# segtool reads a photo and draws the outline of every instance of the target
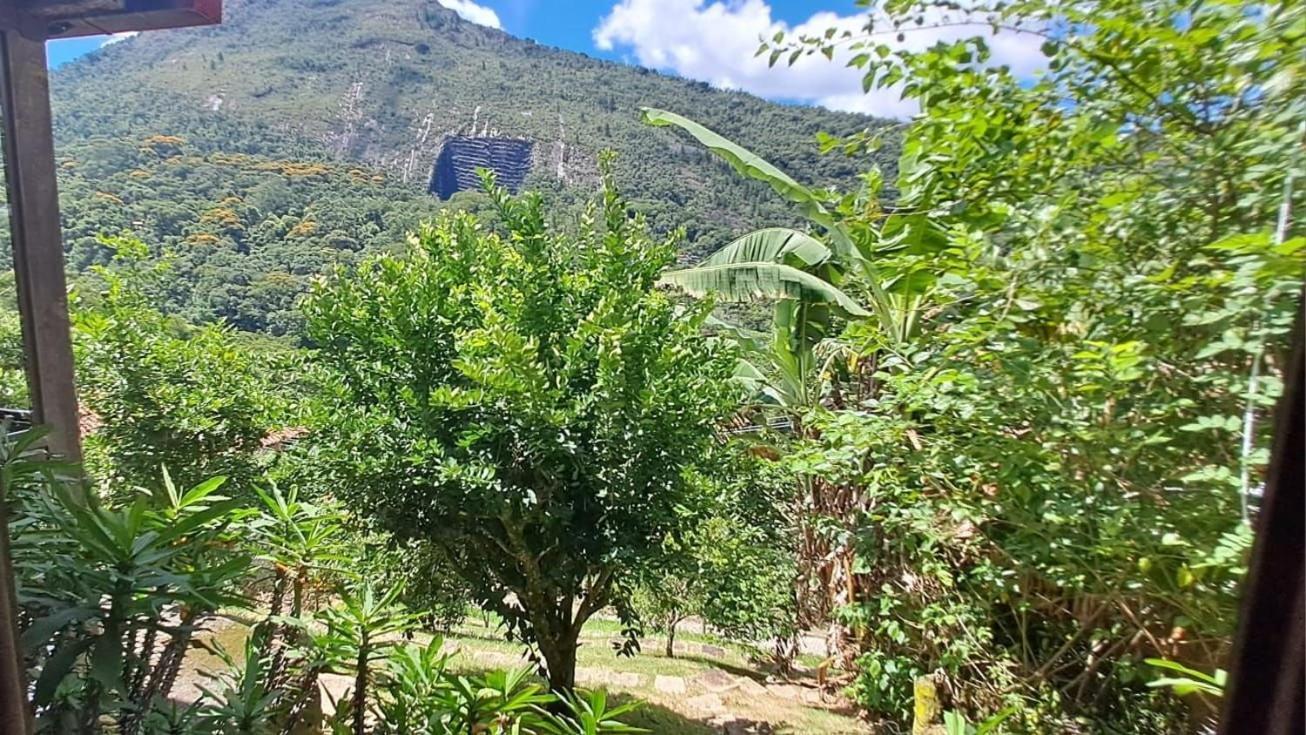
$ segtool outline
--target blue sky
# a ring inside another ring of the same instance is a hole
[[[479,4],[493,9],[501,20],[503,29],[515,35],[532,38],[542,43],[614,59],[621,59],[621,53],[596,49],[592,32],[618,3],[613,0],[495,0],[478,0]],[[773,0],[768,3],[773,17],[794,24],[802,22],[819,10],[832,11],[845,15],[855,14],[857,9],[853,0],[821,2],[810,0]]]
[[[47,55],[50,66],[55,67],[101,47],[106,39],[102,37],[88,37],[82,38],[53,41],[47,44]]]
[[[613,0],[477,0],[476,4],[494,11],[504,30],[518,36],[531,38],[541,43],[621,61],[622,55],[616,51],[601,51],[595,47],[592,32],[617,3]],[[812,15],[815,9],[832,10],[849,16],[857,11],[853,0],[842,2],[813,2],[809,0],[773,0],[769,4],[775,17],[793,24],[799,23]],[[50,44],[49,55],[51,65],[56,66],[98,49],[105,39],[97,37],[57,41]]]
[[[623,62],[638,64],[726,88],[742,89],[767,98],[894,117],[910,116],[914,107],[898,99],[897,90],[877,90],[868,95],[862,93],[860,75],[836,59],[831,63],[819,57],[802,60],[792,68],[782,65],[772,68],[754,56],[759,37],[770,37],[775,31],[819,33],[830,27],[856,31],[864,25],[866,11],[857,7],[853,0],[440,0],[464,18],[542,43]],[[988,38],[996,63],[1008,64],[1019,74],[1032,74],[1042,62],[1035,38],[1001,35]],[[105,37],[50,42],[49,61],[53,67],[99,48]],[[940,40],[983,32],[975,29],[933,29],[927,25],[910,33],[903,42],[907,47],[922,48]]]

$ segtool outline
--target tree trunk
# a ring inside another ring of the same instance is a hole
[[[288,693],[293,693],[292,698],[285,710],[281,731],[282,735],[309,735],[322,732],[323,717],[322,706],[322,693],[319,686],[319,673],[317,669],[310,668],[288,687]]]
[[[673,618],[669,622],[667,626],[667,634],[665,652],[666,658],[675,658],[675,653],[674,644],[677,625],[679,621]]]
[[[540,639],[538,644],[541,653],[545,660],[550,689],[556,693],[569,693],[575,689],[577,642],[578,636],[565,631],[558,639],[548,641]]]
[[[157,697],[167,698],[171,693],[193,636],[193,627],[199,616],[198,612],[188,608],[182,611],[180,629],[164,648],[152,670],[141,701],[146,706]]]
[[[778,634],[773,640],[772,659],[776,674],[787,677],[793,672],[793,666],[800,648],[798,631]]]
[[[365,636],[357,654],[356,675],[352,700],[352,735],[365,735],[368,674],[368,660],[370,656],[370,644]]]
[[[292,588],[292,616],[299,617],[303,614],[304,604],[304,591],[308,574],[306,569],[300,569],[297,573],[293,581]]]

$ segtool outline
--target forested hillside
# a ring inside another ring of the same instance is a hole
[[[788,223],[795,215],[763,187],[737,178],[702,150],[639,123],[641,105],[687,111],[817,185],[848,183],[867,161],[818,154],[815,133],[846,134],[881,124],[863,116],[788,106],[540,45],[465,21],[432,0],[241,0],[229,3],[220,27],[148,34],[120,42],[56,71],[52,81],[70,267],[80,271],[109,257],[96,235],[130,230],[160,252],[173,252],[178,276],[172,309],[199,320],[221,317],[246,330],[292,331],[294,298],[328,263],[354,260],[361,251],[402,244],[403,234],[443,205],[426,192],[432,165],[447,135],[477,132],[534,140],[535,160],[525,185],[561,204],[577,202],[596,185],[598,152],[610,148],[618,153],[618,184],[657,230],[686,227],[688,258],[709,251],[752,222]],[[457,194],[450,205],[476,209],[487,203],[478,193]]]

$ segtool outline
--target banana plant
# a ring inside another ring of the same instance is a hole
[[[873,319],[878,328],[882,350],[895,351],[908,343],[918,329],[918,318],[933,286],[934,273],[900,265],[943,249],[947,241],[934,219],[917,211],[891,213],[882,219],[848,217],[830,194],[804,186],[763,158],[697,122],[665,110],[643,108],[644,122],[657,127],[674,127],[690,135],[743,176],[766,183],[824,233],[824,241],[790,228],[768,228],[744,235],[694,267],[666,272],[661,282],[698,297],[709,296],[729,302],[765,297],[774,300],[771,342],[742,343],[756,363],[741,363],[736,375],[759,390],[758,395],[784,412],[795,433],[803,436],[809,410],[819,406],[829,387],[824,381],[841,349],[828,349],[839,320]],[[818,478],[803,474],[799,479],[800,570],[795,585],[800,613],[809,623],[824,622],[841,597],[839,590],[856,589],[851,545],[811,520],[835,516],[852,528],[860,501],[847,499]],[[851,664],[853,633],[839,626],[830,647]],[[788,653],[776,663],[787,669],[795,644],[777,641],[776,650]],[[866,308],[849,293],[853,287],[865,288]],[[891,252],[910,257],[890,259],[881,257]],[[911,163],[906,161],[903,170],[910,179]]]
[[[916,252],[938,247],[942,237],[930,218],[919,214],[890,214],[880,225],[854,229],[835,211],[827,194],[802,185],[770,162],[693,120],[665,110],[643,108],[644,122],[657,127],[673,126],[689,134],[743,176],[766,183],[825,233],[829,246],[812,235],[789,228],[770,227],[743,235],[693,267],[665,272],[661,282],[697,297],[710,297],[730,302],[765,298],[774,300],[771,341],[742,343],[756,362],[741,363],[738,377],[757,386],[764,403],[777,406],[796,420],[819,401],[823,390],[820,380],[830,366],[815,353],[820,344],[835,339],[835,320],[875,319],[889,349],[905,343],[919,328],[919,316],[930,293],[929,280],[917,274],[881,272],[874,261],[880,254],[892,251]],[[865,286],[868,303],[866,308],[847,290],[853,286]]]
[[[663,283],[677,286],[694,295],[721,295],[733,301],[755,298],[779,298],[833,305],[849,317],[864,317],[870,315],[858,302],[837,287],[841,275],[829,249],[810,235],[789,228],[772,227],[748,233],[715,252],[693,268],[671,271],[663,275]]]
[[[887,289],[899,279],[889,279],[879,272],[873,261],[878,249],[891,244],[897,248],[910,239],[921,237],[923,221],[890,216],[881,231],[856,235],[831,207],[825,195],[801,184],[762,157],[694,121],[666,110],[643,108],[643,120],[654,127],[673,126],[689,134],[743,176],[766,183],[827,235],[830,248],[808,235],[788,228],[766,228],[743,236],[710,256],[700,266],[667,273],[663,281],[698,296],[709,294],[725,300],[745,300],[763,296],[832,308],[847,318],[875,317],[890,343],[902,343],[914,332],[924,295],[907,290],[893,294]],[[840,287],[853,277],[869,291],[869,313]],[[804,318],[824,327],[823,313]]]

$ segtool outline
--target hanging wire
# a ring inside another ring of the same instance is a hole
[[[1251,477],[1250,457],[1254,448],[1255,422],[1255,400],[1257,396],[1260,364],[1263,358],[1263,345],[1254,354],[1250,371],[1244,409],[1241,455],[1241,473],[1240,506],[1243,523],[1250,523],[1249,501]],[[1285,177],[1283,196],[1277,219],[1274,241],[1276,246],[1282,245],[1286,239],[1291,217],[1292,196],[1295,171],[1290,170]],[[1306,122],[1299,126],[1299,137],[1306,137]]]

